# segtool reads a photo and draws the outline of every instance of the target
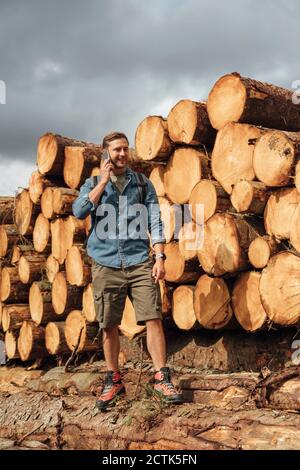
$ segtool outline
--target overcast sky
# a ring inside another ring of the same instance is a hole
[[[36,149],[39,136],[48,131],[79,139],[100,143],[104,134],[113,130],[126,131],[133,145],[135,129],[143,118],[151,114],[167,115],[171,107],[181,99],[204,100],[216,80],[225,73],[237,71],[244,75],[290,88],[293,81],[300,80],[299,40],[300,1],[295,0],[86,0],[0,0],[0,80],[6,84],[6,104],[0,104],[0,195],[13,195],[17,187],[27,187],[30,173],[36,169]],[[0,102],[3,101],[3,85],[0,81]]]

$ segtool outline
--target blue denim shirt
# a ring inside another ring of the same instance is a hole
[[[153,245],[166,242],[163,231],[163,226],[156,193],[154,186],[148,178],[143,211],[143,222],[138,226],[139,230],[136,229],[137,213],[133,214],[140,205],[140,194],[135,175],[131,169],[127,168],[126,174],[127,181],[121,195],[112,182],[108,182],[97,207],[89,200],[89,194],[92,188],[93,178],[88,178],[81,187],[79,195],[73,204],[73,215],[81,220],[91,214],[93,223],[93,229],[88,239],[87,246],[87,252],[97,264],[118,268],[131,266],[141,263],[149,258],[150,243],[149,234]]]

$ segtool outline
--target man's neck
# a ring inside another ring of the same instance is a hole
[[[119,169],[113,168],[115,169],[111,170],[112,175],[117,176],[121,175],[126,173],[127,167]]]

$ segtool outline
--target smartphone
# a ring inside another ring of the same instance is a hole
[[[107,149],[105,149],[102,153],[102,159],[103,161],[107,161],[111,162],[110,154],[109,153]]]

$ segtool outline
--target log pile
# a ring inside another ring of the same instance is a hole
[[[165,282],[160,283],[164,315],[172,317],[175,325],[182,330],[218,330],[225,328],[254,332],[274,327],[294,326],[300,324],[300,312],[298,307],[300,260],[300,166],[299,162],[300,108],[293,104],[290,91],[246,78],[234,73],[218,79],[209,95],[207,103],[182,100],[171,109],[168,117],[148,116],[137,126],[134,149],[130,155],[130,164],[134,170],[146,173],[157,191],[167,242],[165,250],[167,256]],[[37,151],[37,170],[31,175],[28,188],[23,189],[15,198],[0,198],[1,320],[8,358],[34,359],[50,354],[59,355],[74,351],[94,351],[98,348],[96,316],[91,281],[91,262],[83,246],[91,220],[79,221],[72,214],[72,204],[78,195],[79,188],[86,178],[99,173],[101,146],[49,133],[40,138]],[[133,321],[134,309],[127,298],[121,330],[130,338],[144,330]]]

